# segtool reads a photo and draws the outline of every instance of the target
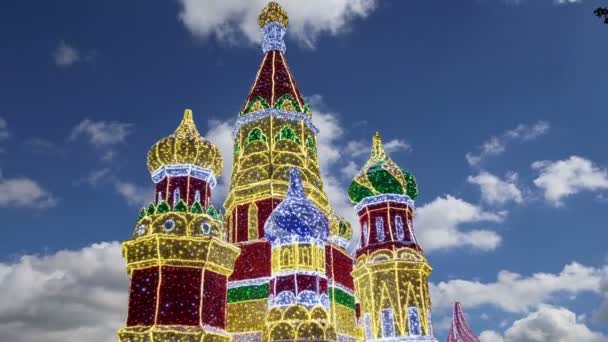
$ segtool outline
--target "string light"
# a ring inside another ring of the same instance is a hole
[[[374,136],[371,157],[349,187],[349,196],[355,205],[362,228],[362,242],[356,252],[357,260],[352,274],[355,284],[355,296],[359,301],[360,312],[363,317],[363,332],[366,340],[398,341],[437,341],[433,336],[430,312],[430,294],[428,286],[428,278],[432,270],[416,241],[411,221],[414,209],[414,200],[418,194],[414,176],[403,171],[388,157],[382,145],[380,136],[377,132]],[[404,220],[408,225],[406,234]]]
[[[432,270],[414,236],[412,221],[418,190],[414,176],[394,163],[384,151],[379,134],[374,135],[371,157],[349,187],[349,196],[359,216],[362,238],[355,260],[345,251],[354,232],[351,225],[333,210],[323,189],[316,142],[318,129],[312,122],[310,105],[304,101],[286,62],[284,37],[289,20],[287,13],[276,3],[272,2],[260,13],[259,22],[263,35],[262,48],[265,55],[253,85],[232,132],[234,160],[228,194],[224,204],[226,216],[210,204],[211,193],[222,171],[223,161],[218,148],[200,135],[188,109],[175,133],[154,144],[148,154],[148,168],[156,188],[154,202],[140,212],[131,238],[123,243],[122,250],[130,277],[129,304],[126,326],[117,332],[120,342],[157,342],[327,340],[345,342],[361,340],[404,341],[433,341],[428,278]]]

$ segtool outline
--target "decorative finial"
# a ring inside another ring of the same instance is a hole
[[[385,160],[387,158],[386,153],[382,144],[382,139],[379,133],[380,132],[375,132],[374,136],[373,137],[373,143],[372,148],[371,159],[376,162]]]
[[[302,185],[301,176],[298,168],[294,167],[289,169],[290,181],[288,192],[288,196],[290,196],[305,197],[305,193]]]
[[[191,109],[186,109],[182,120],[175,132],[175,135],[183,137],[195,135],[200,135],[200,134],[194,122],[193,118],[193,114]]]
[[[262,50],[265,54],[269,51],[279,51],[284,53],[286,50],[286,46],[284,40],[283,40],[289,20],[286,12],[277,2],[269,2],[267,6],[262,11],[259,17],[258,22],[263,34]]]
[[[258,21],[260,28],[264,28],[268,23],[275,22],[282,24],[285,27],[287,27],[289,22],[288,14],[277,2],[271,1],[267,5],[262,11],[259,16]]]

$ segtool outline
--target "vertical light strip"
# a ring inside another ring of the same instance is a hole
[[[274,108],[275,87],[275,63],[276,51],[272,51],[273,55],[272,60],[272,68],[271,87],[271,100],[270,107],[273,108]],[[271,143],[271,148],[272,146],[272,141]]]

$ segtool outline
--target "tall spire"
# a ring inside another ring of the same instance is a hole
[[[262,48],[264,53],[274,50],[284,52],[286,51],[286,46],[283,38],[286,32],[289,21],[287,13],[277,2],[269,2],[267,6],[262,11],[259,16],[258,21],[260,27],[263,33],[263,37]]]

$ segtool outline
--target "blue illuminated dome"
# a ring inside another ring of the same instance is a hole
[[[329,223],[326,217],[306,196],[303,188],[300,174],[298,168],[292,168],[289,170],[290,176],[290,184],[285,199],[275,208],[266,222],[265,227],[265,236],[269,241],[281,243],[300,242],[326,241],[329,233]]]

